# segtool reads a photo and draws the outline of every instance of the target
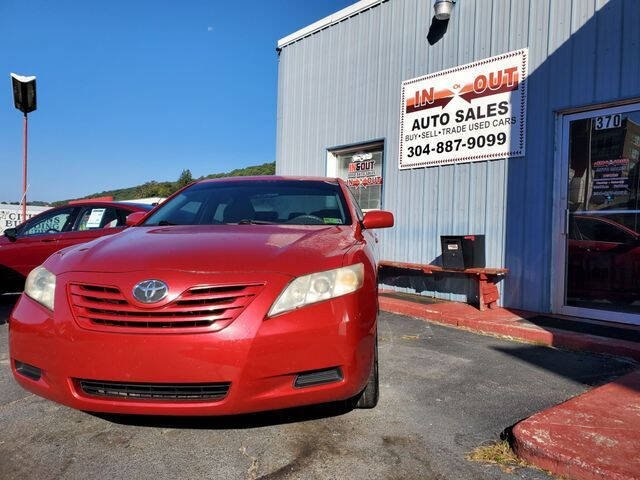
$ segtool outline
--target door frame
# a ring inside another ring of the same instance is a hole
[[[551,313],[637,325],[640,325],[640,314],[613,311],[570,306],[565,305],[566,280],[567,278],[566,265],[568,222],[568,201],[569,147],[569,123],[574,120],[594,117],[596,113],[602,115],[608,114],[625,113],[631,111],[640,110],[640,100],[632,103],[628,102],[615,106],[595,105],[591,108],[570,112],[559,112],[556,116],[556,139],[554,153],[554,182],[552,238],[551,293]]]

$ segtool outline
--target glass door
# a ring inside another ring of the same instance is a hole
[[[564,283],[562,291],[561,313],[640,325],[640,106],[637,104],[565,116],[563,120],[563,179],[566,190],[563,196],[565,223],[562,237],[564,254]]]

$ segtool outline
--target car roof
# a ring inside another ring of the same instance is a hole
[[[227,177],[208,179],[201,180],[195,183],[227,182],[248,181],[320,181],[334,183],[338,183],[338,178],[324,177],[300,176],[285,176],[265,175],[263,176],[247,176]]]
[[[585,219],[597,221],[608,224],[614,227],[624,231],[629,234],[636,237],[640,237],[640,233],[635,231],[631,229],[625,225],[608,218],[606,218],[594,215],[585,215],[575,214],[575,219]]]
[[[156,204],[150,204],[140,203],[121,201],[123,202],[117,202],[116,205],[125,205],[137,208],[141,210],[148,211],[153,210],[151,209],[155,208]]]
[[[79,201],[73,203],[60,206],[54,208],[71,207],[79,207],[91,205],[98,206],[126,207],[129,207],[129,209],[138,210],[142,210],[147,211],[152,209],[153,205],[126,202],[104,201],[99,200],[93,201],[90,199],[85,200]]]

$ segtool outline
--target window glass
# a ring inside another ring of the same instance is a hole
[[[640,314],[640,194],[640,164],[638,152],[640,148],[640,109],[623,111],[601,108],[569,122],[568,165],[568,241],[566,247],[566,282],[565,299],[566,305],[585,308]]]
[[[39,218],[29,222],[20,232],[20,236],[29,236],[38,235],[59,233],[68,229],[74,209],[69,207],[68,209],[58,210],[50,212]]]
[[[618,243],[625,243],[633,241],[634,237],[630,234],[610,223],[606,219],[578,217],[576,220],[578,228],[583,239],[592,241]]]
[[[207,192],[200,188],[192,188],[182,192],[168,202],[149,219],[145,224],[172,224],[179,225],[200,224],[199,218],[202,211],[208,198]]]
[[[80,214],[73,231],[83,231],[107,228],[112,228],[118,225],[119,221],[117,216],[116,209],[112,207],[94,207],[86,207]]]
[[[383,173],[383,144],[379,143],[371,145],[364,145],[355,149],[351,148],[347,151],[337,151],[333,152],[336,176],[344,180],[356,199],[359,206],[364,210],[381,209]]]
[[[636,142],[636,137],[640,136],[640,112],[632,112],[621,115],[604,114],[571,122],[570,131],[569,188],[569,211],[601,211],[608,215],[607,211],[628,211],[629,215],[625,219],[625,226],[638,231],[638,215],[630,215],[640,209],[640,183],[638,155],[640,144]],[[604,128],[608,123],[612,125],[608,128]],[[609,119],[615,117],[615,122]]]
[[[345,203],[340,186],[335,183],[320,181],[246,181],[199,183],[185,190],[164,205],[147,220],[146,225],[230,224],[249,223],[313,225],[342,225],[351,223],[351,219]]]

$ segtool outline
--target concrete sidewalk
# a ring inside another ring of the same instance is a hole
[[[640,480],[640,369],[614,381],[533,416],[515,426],[513,446],[518,456],[555,474],[577,479]]]
[[[539,467],[564,477],[583,480],[640,480],[640,369],[609,383],[539,413],[517,424],[513,430],[513,448],[520,457]],[[537,326],[526,320],[536,314],[508,310],[503,308],[482,312],[471,306],[463,303],[431,301],[410,295],[383,292],[380,297],[380,309],[484,334],[502,335],[537,344],[623,356],[640,361],[640,343],[621,339],[581,333],[554,328]],[[619,326],[629,337],[637,337],[638,327]],[[591,328],[600,326],[606,331],[605,323],[585,320]],[[535,388],[549,388],[543,384]]]

